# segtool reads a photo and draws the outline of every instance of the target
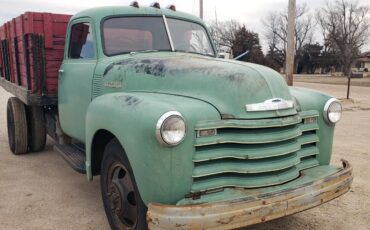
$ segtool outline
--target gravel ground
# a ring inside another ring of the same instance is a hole
[[[52,142],[48,141],[45,151],[21,156],[13,156],[8,147],[6,124],[6,105],[7,99],[10,95],[0,87],[0,229],[102,229],[109,229],[102,205],[98,177],[91,183],[87,181],[84,175],[76,173],[52,150]],[[370,87],[361,87],[353,86],[351,93],[352,100],[344,100],[344,112],[342,120],[337,126],[335,134],[333,163],[338,164],[341,157],[350,161],[354,167],[355,179],[351,191],[338,199],[332,201],[321,206],[304,212],[247,228],[245,229],[331,229],[335,230],[346,229],[352,229],[361,230],[370,229],[370,184],[367,179],[370,174],[370,152]],[[305,83],[299,82],[295,85],[321,90],[340,98],[344,98],[346,94],[346,88],[342,85],[336,85]]]

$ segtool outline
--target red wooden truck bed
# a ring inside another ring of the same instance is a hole
[[[63,60],[64,49],[67,25],[71,15],[31,12],[27,12],[6,23],[0,27],[0,85],[28,105],[52,105],[57,103],[58,75],[58,71]]]

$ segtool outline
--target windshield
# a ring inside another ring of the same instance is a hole
[[[162,51],[171,51],[172,49],[171,45],[164,21],[163,17],[119,17],[105,20],[103,24],[103,36],[104,50],[105,54],[110,56],[119,54],[135,52]],[[167,18],[167,22],[173,46],[173,50],[182,52],[197,53],[204,55],[209,55],[214,56],[214,52],[205,30],[201,25],[191,22],[175,19]]]
[[[169,40],[166,34],[166,30],[163,21],[162,17],[122,17],[120,18],[113,18],[105,20],[103,27],[104,45],[105,53],[108,55],[113,55],[125,53],[129,53],[135,51],[157,50],[170,51],[171,49]]]
[[[170,33],[173,43],[175,51],[179,51],[196,53],[213,56],[214,54],[212,47],[207,34],[205,30],[201,25],[187,21],[179,20],[175,19],[167,18],[167,21]]]

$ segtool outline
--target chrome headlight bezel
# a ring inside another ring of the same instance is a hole
[[[335,98],[330,98],[326,103],[324,107],[324,113],[323,111],[324,119],[328,124],[333,125],[339,122],[341,118],[342,114],[342,106],[339,100]],[[340,114],[339,119],[338,119],[334,121],[330,118],[331,109],[333,105],[334,104],[338,104],[340,107]]]
[[[158,120],[156,126],[156,137],[159,143],[164,146],[171,146],[171,147],[179,145],[185,138],[187,129],[185,120],[181,113],[180,113],[176,111],[171,111],[164,113]],[[169,120],[173,118],[180,118],[184,124],[184,131],[181,138],[177,141],[172,142],[168,140],[167,141],[165,137],[163,134],[164,130],[163,130],[165,123],[171,121]]]

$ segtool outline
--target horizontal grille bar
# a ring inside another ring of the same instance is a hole
[[[224,158],[245,159],[258,159],[263,158],[274,157],[289,154],[297,151],[301,149],[301,144],[296,140],[289,140],[282,142],[274,143],[270,143],[262,145],[258,144],[251,145],[239,144],[223,144],[212,146],[205,146],[197,148],[197,153],[193,158],[193,162],[200,162],[204,161],[220,159]]]
[[[293,168],[272,173],[250,174],[242,174],[244,175],[236,174],[226,174],[214,176],[205,177],[201,179],[195,179],[193,184],[192,191],[202,191],[212,189],[222,188],[229,187],[252,188],[275,185],[290,181],[298,177],[299,176],[299,172],[295,166]]]
[[[311,110],[307,111],[303,111],[299,112],[299,117],[300,115],[301,119],[303,119],[311,117],[318,117],[319,115],[318,111],[314,110]]]
[[[300,130],[303,132],[317,130],[319,129],[319,127],[317,123],[312,123],[314,124],[303,124],[299,125]]]
[[[319,139],[317,135],[315,134],[307,134],[303,133],[305,134],[303,135],[298,138],[298,142],[302,145],[311,143],[315,143],[319,141]]]
[[[298,152],[297,150],[297,155],[301,158],[309,156],[317,155],[319,153],[319,149],[315,146],[317,145],[304,145]]]
[[[297,164],[297,169],[300,170],[301,170],[313,167],[320,165],[319,164],[318,160],[314,157],[306,157],[301,159],[301,162],[298,166]]]
[[[286,126],[288,127],[265,129],[255,129],[243,131],[242,129],[218,129],[217,135],[213,136],[203,137],[196,139],[195,146],[199,146],[219,144],[226,143],[254,144],[269,143],[282,141],[292,139],[302,135],[302,131],[297,127]]]
[[[287,126],[297,124],[301,122],[301,117],[298,115],[294,115],[296,116],[291,116],[283,118],[271,119],[249,120],[228,120],[208,121],[198,122],[195,128],[195,130],[209,129],[228,128],[252,129],[258,128],[279,127]]]
[[[296,153],[295,153],[281,157],[278,157],[265,159],[253,160],[227,160],[229,161],[222,160],[210,161],[203,163],[198,163],[193,173],[193,177],[199,177],[212,175],[226,173],[237,173],[241,174],[254,173],[260,173],[265,172],[278,171],[284,169],[289,168],[300,163],[300,159]]]

